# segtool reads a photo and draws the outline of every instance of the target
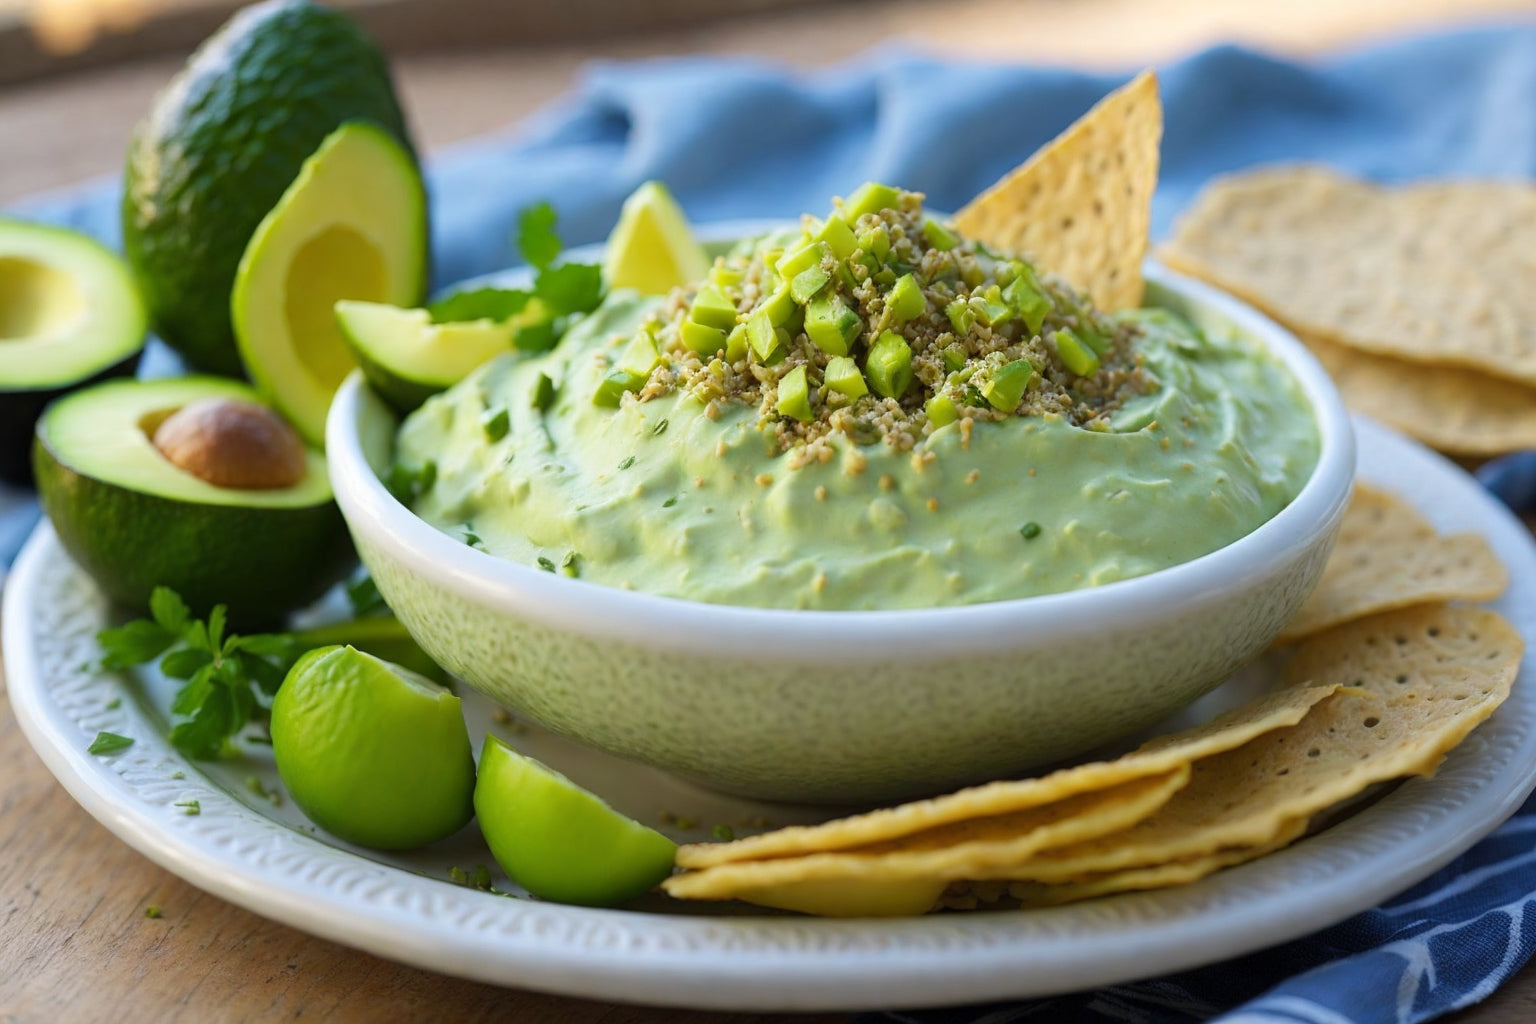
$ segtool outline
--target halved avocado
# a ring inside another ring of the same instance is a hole
[[[419,306],[427,286],[428,242],[425,193],[414,156],[391,135],[369,122],[348,122],[329,135],[256,230],[240,262],[231,299],[231,312],[241,358],[253,383],[311,444],[323,448],[325,416],[338,385],[356,364],[335,320],[335,302],[352,299],[406,306]]]
[[[430,313],[424,309],[404,309],[380,303],[345,301],[336,303],[335,313],[340,329],[371,386],[402,414],[410,412],[435,393],[445,390],[484,362],[513,348],[514,322],[485,319],[458,323],[431,324]]]
[[[301,447],[300,461],[286,472],[297,479],[285,486],[219,486],[171,461],[153,439],[173,415],[199,402],[260,403],[259,395],[243,384],[218,378],[190,377],[151,381],[113,381],[75,392],[50,405],[38,422],[33,459],[42,504],[64,546],[111,599],[142,612],[157,584],[172,587],[201,615],[220,603],[228,604],[231,620],[245,627],[275,625],[287,613],[312,601],[343,576],[355,559],[346,528],[334,502],[323,454]],[[249,438],[248,429],[225,449],[240,451]]]
[[[22,484],[30,481],[29,445],[37,418],[46,404],[70,389],[109,377],[133,373],[145,342],[146,315],[126,266],[112,253],[84,235],[64,229],[0,218],[0,479]]]

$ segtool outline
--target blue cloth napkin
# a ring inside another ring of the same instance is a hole
[[[872,178],[925,190],[936,208],[955,209],[1056,133],[1126,76],[936,60],[895,51],[876,51],[846,66],[805,78],[749,61],[690,59],[592,67],[571,97],[514,132],[455,147],[431,163],[436,279],[440,285],[516,262],[510,239],[517,211],[541,198],[554,202],[568,243],[597,241],[607,233],[625,196],[645,178],[665,179],[695,220],[790,216],[826,208],[829,198]],[[1159,234],[1209,176],[1260,162],[1316,160],[1385,182],[1429,176],[1536,177],[1536,25],[1525,23],[1406,40],[1305,66],[1230,46],[1211,49],[1162,69],[1167,128],[1154,223]],[[1525,962],[1536,943],[1536,916],[1525,913],[1536,896],[1536,806],[1529,806],[1501,830],[1440,873],[1383,907],[1298,941],[1252,956],[1173,977],[1060,998],[997,1006],[864,1016],[865,1022],[1181,1022],[1212,1019],[1231,1024],[1411,1024],[1475,1002]],[[119,236],[114,184],[34,200],[12,212],[78,227],[114,244]],[[1486,468],[1485,480],[1513,504],[1536,505],[1536,462],[1515,456]],[[0,565],[13,553],[0,518]]]

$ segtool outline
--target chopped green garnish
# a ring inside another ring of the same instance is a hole
[[[626,470],[634,465],[636,458],[634,455],[629,455],[619,463],[618,468],[620,470]]]
[[[813,242],[824,242],[838,260],[846,260],[858,247],[857,239],[846,221],[837,217],[829,217],[813,235]]]
[[[925,412],[930,423],[936,428],[945,426],[957,421],[959,417],[958,410],[953,400],[944,394],[936,394],[929,398],[925,405]]]
[[[734,831],[731,826],[723,824],[715,824],[712,829],[712,836],[716,841],[727,842],[734,840]]]
[[[761,306],[758,311],[766,315],[769,323],[776,328],[793,326],[801,314],[800,304],[795,301],[788,287],[783,287],[774,292]]]
[[[975,312],[965,300],[955,299],[946,305],[945,312],[956,335],[963,336],[970,332],[974,327],[977,319]]]
[[[1024,263],[1014,263],[1017,270],[1016,276],[1001,293],[1003,299],[1027,326],[1032,335],[1038,333],[1052,307],[1051,303],[1042,292],[1032,272]]]
[[[803,304],[808,302],[822,290],[831,280],[830,275],[819,266],[813,266],[801,272],[793,278],[790,284],[790,293],[796,301]]]
[[[306,648],[300,636],[289,634],[225,635],[226,609],[217,605],[205,621],[194,618],[176,592],[157,586],[151,597],[151,618],[131,621],[123,626],[103,631],[96,636],[105,654],[102,668],[119,670],[159,658],[161,671],[168,677],[184,681],[170,705],[173,715],[181,719],[170,732],[171,743],[181,752],[196,759],[210,759],[262,709],[262,702],[274,695],[292,663]]]
[[[536,559],[538,567],[543,570],[552,573],[556,572],[556,565],[552,560],[544,556],[540,556]]]
[[[483,547],[483,541],[470,525],[463,526],[464,535],[463,540],[466,545],[473,547]]]
[[[489,890],[491,886],[491,876],[487,867],[482,864],[477,864],[474,871],[473,882],[475,888],[485,890]]]
[[[640,391],[649,379],[649,374],[641,374],[622,368],[615,368],[607,373],[600,382],[593,396],[593,403],[603,407],[616,408],[621,404],[622,396],[627,393]]]
[[[126,749],[134,744],[135,739],[106,731],[99,731],[88,748],[88,753],[95,755],[110,755]]]
[[[739,323],[727,336],[725,355],[726,360],[730,363],[738,362],[745,357],[748,349],[748,329],[746,323]]]
[[[854,360],[847,356],[834,356],[828,363],[824,373],[824,383],[827,388],[854,400],[868,394],[868,386],[863,375]]]
[[[662,419],[652,428],[651,432],[652,436],[659,436],[665,433],[669,426],[669,419]]]
[[[487,440],[493,443],[503,439],[510,430],[510,421],[507,409],[503,407],[498,407],[494,409],[487,409],[480,418],[480,424]]]
[[[994,327],[1000,326],[1015,315],[1014,310],[1004,302],[999,288],[995,284],[979,295],[972,295],[969,305],[981,323]]]
[[[968,355],[962,346],[957,343],[946,346],[941,352],[941,357],[946,370],[950,373],[960,372],[968,363]]]
[[[436,481],[437,467],[435,461],[428,460],[418,467],[410,468],[401,463],[392,464],[385,482],[386,489],[398,500],[404,504],[411,504],[431,490]]]
[[[172,805],[183,809],[184,815],[191,816],[196,816],[200,814],[200,802],[194,799],[177,802]]]
[[[859,316],[845,304],[837,293],[825,293],[818,296],[806,307],[804,329],[807,336],[819,348],[831,355],[838,356],[847,355],[851,344],[858,335],[862,326]]]
[[[1019,359],[1008,363],[997,369],[989,380],[981,387],[982,394],[990,405],[1002,412],[1011,413],[1016,410],[1035,372],[1033,367],[1027,360]]]
[[[532,407],[541,412],[545,412],[553,405],[557,395],[557,390],[554,381],[546,374],[540,373],[534,387],[532,397]]]
[[[813,417],[809,399],[809,391],[805,365],[795,367],[779,380],[776,408],[780,414],[805,422],[810,421]]]
[[[806,271],[814,268],[818,269],[828,253],[828,246],[821,242],[810,242],[797,249],[787,252],[778,262],[775,268],[776,273],[785,281],[792,281]]]
[[[1025,540],[1031,540],[1039,536],[1042,531],[1041,525],[1033,521],[1025,523],[1021,528],[1019,532]]]
[[[560,563],[559,567],[562,573],[571,578],[575,578],[579,576],[579,564],[580,554],[573,550],[566,554]]]
[[[729,331],[737,323],[737,310],[735,304],[717,287],[705,284],[699,291],[690,307],[688,319],[696,324],[718,329],[723,333]]]
[[[913,275],[909,273],[899,277],[886,297],[886,307],[898,323],[903,323],[919,316],[927,310],[927,302]]]
[[[158,919],[162,917],[162,909],[157,905],[151,904],[146,907],[145,912],[145,917],[151,919]]]
[[[677,504],[679,499],[675,496],[671,496],[662,503],[662,508],[672,508]]]
[[[654,336],[648,327],[636,333],[619,359],[618,366],[635,374],[647,376],[663,360]]]
[[[862,215],[886,209],[897,209],[900,203],[900,192],[896,188],[876,182],[871,181],[863,184],[851,194],[842,206],[842,216],[850,223],[856,222]]]
[[[884,331],[870,348],[866,361],[865,370],[870,383],[876,392],[887,398],[898,398],[905,393],[913,380],[912,351],[905,338],[893,331]]]
[[[878,261],[883,262],[890,253],[891,243],[888,229],[882,224],[861,233],[857,238],[860,249],[871,255]]]
[[[269,801],[273,799],[273,794],[265,787],[260,778],[254,775],[248,775],[244,780],[245,787],[254,795],[258,797]]]
[[[744,273],[739,269],[728,265],[722,261],[718,260],[710,269],[708,276],[710,283],[721,289],[739,285],[744,278]]]
[[[1052,333],[1051,339],[1057,354],[1066,368],[1075,375],[1082,377],[1090,376],[1097,372],[1100,367],[1098,356],[1082,342],[1075,332],[1066,326]]]
[[[121,698],[114,698],[105,705],[106,710],[115,710],[122,706]]]
[[[448,873],[450,880],[459,885],[468,886],[470,882],[470,877],[464,869],[455,865],[449,868]]]
[[[725,330],[699,323],[692,320],[684,320],[681,325],[680,333],[683,343],[694,352],[703,357],[710,357],[725,349],[728,334]]]
[[[746,333],[749,346],[763,364],[771,365],[783,357],[787,347],[772,322],[767,308],[760,308],[752,313],[746,324]]]
[[[945,251],[953,248],[961,242],[959,236],[938,221],[928,217],[924,222],[922,229],[923,236],[932,248]]]

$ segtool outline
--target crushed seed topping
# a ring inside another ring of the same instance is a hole
[[[832,223],[805,217],[801,241],[782,249],[759,244],[750,256],[718,257],[708,282],[676,289],[640,329],[652,338],[660,357],[629,400],[648,401],[683,390],[704,404],[707,417],[718,421],[726,405],[756,406],[759,426],[770,434],[793,468],[833,458],[829,439],[837,434],[859,446],[880,443],[903,452],[944,424],[957,421],[965,445],[975,424],[1024,417],[1065,420],[1082,429],[1108,431],[1112,415],[1129,399],[1157,389],[1137,350],[1138,326],[1100,313],[1064,282],[1022,260],[995,254],[964,238],[946,250],[931,243],[920,193],[900,192],[897,207],[863,213],[846,227],[858,245],[840,259],[829,244],[782,279],[776,265]],[[715,340],[728,333],[732,305],[737,326],[768,308],[780,317],[765,358],[760,346],[728,342],[712,354],[702,354],[684,340],[684,329],[703,291],[713,298]],[[835,355],[819,346],[804,329],[813,303],[828,303],[851,312],[837,387],[828,375]],[[911,357],[907,367],[882,377],[870,350],[890,332],[900,337]],[[847,359],[852,359],[861,379],[849,386]],[[802,368],[785,397],[781,402],[781,383]],[[831,217],[848,222],[841,200]],[[803,378],[805,404],[796,401]]]

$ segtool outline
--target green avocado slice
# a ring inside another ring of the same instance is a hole
[[[424,298],[427,270],[426,196],[413,156],[387,132],[367,122],[349,122],[328,136],[254,233],[237,270],[230,309],[242,361],[254,384],[312,445],[323,448],[325,419],[332,397],[355,362],[335,318],[335,303],[348,299],[413,307]]]
[[[381,303],[344,300],[335,304],[335,315],[342,334],[371,386],[402,414],[414,410],[430,396],[449,387],[495,356],[513,349],[514,322],[484,319],[459,323],[433,324],[426,309],[405,309]]]
[[[30,480],[29,447],[34,425],[44,406],[71,388],[114,376],[132,374],[144,346],[146,323],[144,309],[125,265],[113,254],[83,234],[0,217],[0,479],[24,484]]]
[[[285,614],[316,599],[346,572],[354,560],[345,525],[333,501],[324,456],[312,449],[305,452],[303,476],[292,486],[261,490],[215,486],[164,458],[151,439],[155,428],[177,410],[205,398],[260,403],[259,395],[243,384],[219,378],[187,377],[152,381],[117,380],[77,391],[52,404],[39,421],[32,455],[42,504],[66,550],[112,599],[133,610],[146,610],[153,587],[164,585],[176,590],[199,615],[221,603],[229,605],[230,619],[243,627],[276,625]]]

